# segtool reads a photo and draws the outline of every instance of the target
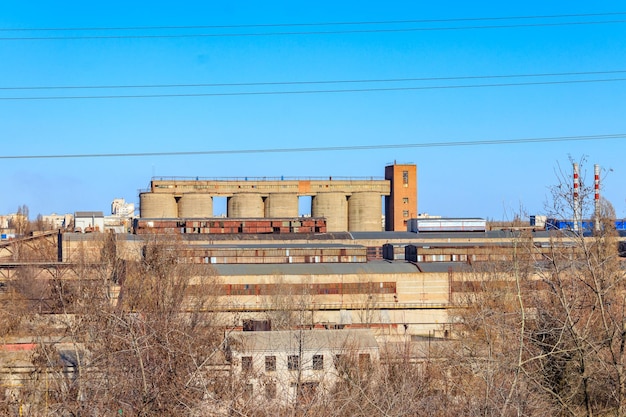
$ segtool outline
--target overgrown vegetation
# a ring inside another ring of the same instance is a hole
[[[19,269],[0,312],[0,332],[17,336],[23,332],[40,336],[32,355],[32,371],[21,389],[0,391],[0,412],[7,415],[93,416],[110,415],[139,416],[408,416],[625,416],[626,408],[626,275],[617,253],[617,235],[611,226],[614,215],[609,203],[604,201],[598,214],[602,226],[589,235],[553,232],[547,243],[550,250],[539,251],[528,230],[514,234],[512,262],[477,263],[462,277],[468,283],[456,297],[454,309],[450,309],[451,337],[444,342],[426,346],[411,340],[380,345],[380,361],[362,365],[356,352],[334,368],[336,382],[329,392],[315,394],[298,373],[298,395],[295,403],[260,401],[272,391],[252,395],[248,390],[248,375],[234,372],[224,355],[224,343],[233,322],[222,322],[210,308],[219,292],[219,278],[209,266],[180,263],[180,244],[173,238],[147,240],[137,261],[122,260],[112,237],[104,234],[99,261],[75,262],[75,270],[43,279],[30,266]],[[306,305],[311,303],[311,294],[292,292],[295,287],[276,285],[272,310],[266,314],[275,329],[301,329],[311,324]],[[573,211],[572,192],[564,177],[553,190],[553,215],[564,218]],[[589,216],[591,188],[582,185],[580,195]],[[368,311],[363,311],[363,323],[369,323]]]

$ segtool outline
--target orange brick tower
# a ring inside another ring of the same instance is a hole
[[[417,167],[413,164],[398,164],[394,163],[385,167],[385,179],[390,181],[391,185],[391,192],[389,196],[385,198],[385,231],[406,231],[408,219],[417,217],[418,212],[417,189]]]

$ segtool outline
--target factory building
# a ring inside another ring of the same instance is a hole
[[[311,197],[311,213],[313,217],[326,219],[328,232],[357,231],[380,231],[383,212],[382,196],[386,201],[385,205],[387,222],[385,229],[392,231],[405,231],[408,218],[417,216],[417,177],[415,165],[394,164],[386,168],[384,179],[327,178],[323,179],[277,179],[255,178],[229,179],[152,179],[149,191],[140,194],[140,217],[145,218],[213,218],[213,197],[227,197],[227,218],[295,218],[299,216],[299,197]]]
[[[379,346],[370,329],[352,329],[348,330],[328,330],[253,332],[245,332],[233,333],[229,339],[228,351],[234,372],[246,378],[247,388],[245,395],[262,404],[266,402],[281,401],[286,404],[294,401],[307,399],[297,397],[313,397],[321,393],[330,391],[334,385],[348,369],[366,374],[371,363],[379,360]]]

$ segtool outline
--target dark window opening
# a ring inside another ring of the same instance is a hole
[[[313,370],[323,370],[324,368],[324,356],[322,355],[313,355],[312,362],[312,366]]]
[[[253,385],[251,384],[246,384],[244,388],[243,396],[245,399],[249,399],[252,397],[253,393]]]
[[[247,372],[252,371],[252,362],[253,364],[252,357],[250,356],[243,356],[241,359],[241,361],[242,371]]]
[[[277,390],[275,382],[268,382],[265,386],[265,395],[267,399],[275,399]]]
[[[291,371],[300,369],[300,357],[297,355],[289,355],[288,358],[288,370],[292,370]]]
[[[265,359],[265,368],[266,372],[276,371],[276,356],[266,356]]]

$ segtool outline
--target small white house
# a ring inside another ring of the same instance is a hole
[[[312,330],[267,331],[236,332],[229,335],[228,352],[233,371],[246,379],[248,395],[258,401],[276,401],[287,403],[299,400],[303,396],[313,396],[322,395],[330,390],[345,371],[347,366],[364,369],[379,360],[379,348],[371,329],[348,329],[334,330],[316,329]]]
[[[104,231],[104,217],[103,212],[99,211],[85,211],[83,212],[75,212],[74,217],[74,225],[75,231],[84,232],[100,232]]]

